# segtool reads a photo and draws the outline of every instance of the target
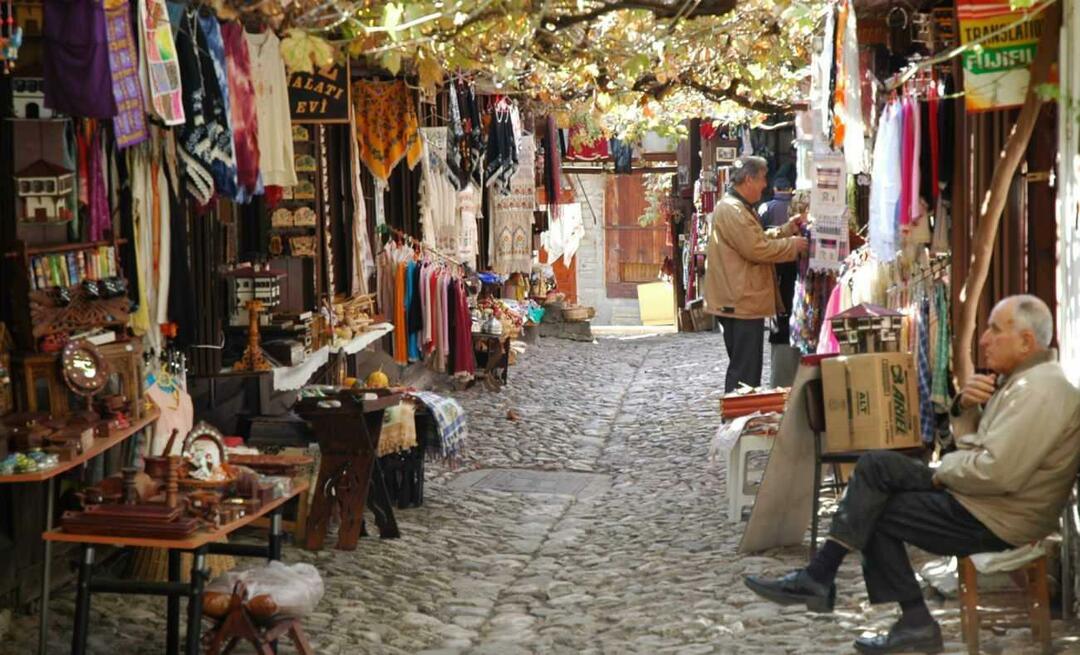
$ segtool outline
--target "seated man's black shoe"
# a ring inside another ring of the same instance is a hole
[[[871,637],[859,637],[854,643],[855,649],[860,653],[872,655],[895,653],[941,653],[944,649],[942,634],[939,624],[935,621],[919,626],[904,626],[899,621],[892,626],[887,635],[879,635]]]
[[[763,598],[782,605],[805,604],[808,610],[821,613],[832,612],[835,600],[835,584],[825,584],[817,582],[802,568],[777,579],[771,579],[755,576],[746,576],[745,581],[746,586]]]

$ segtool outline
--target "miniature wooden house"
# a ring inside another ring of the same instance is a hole
[[[879,306],[868,304],[860,304],[834,316],[830,321],[842,354],[858,354],[884,352],[899,352],[902,322],[904,317],[902,313]]]
[[[23,205],[22,218],[23,222],[35,222],[40,223],[69,221],[73,216],[68,204],[74,185],[74,174],[66,168],[42,160],[38,160],[15,175],[17,194]]]
[[[230,272],[228,276],[231,302],[230,326],[247,326],[249,322],[248,301],[253,300],[261,301],[266,312],[259,315],[262,324],[269,324],[271,310],[281,302],[281,280],[286,277],[285,273],[275,270],[244,267]]]

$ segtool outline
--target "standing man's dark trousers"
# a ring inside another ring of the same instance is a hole
[[[764,332],[764,319],[742,319],[721,316],[719,320],[722,327],[725,346],[729,360],[725,383],[725,394],[738,388],[741,382],[753,387],[760,386],[763,364]]]
[[[900,602],[921,599],[922,594],[903,543],[907,543],[938,555],[966,556],[975,553],[1007,550],[1015,547],[1000,539],[972,515],[947,491],[934,488],[932,482],[933,471],[923,463],[899,453],[885,450],[869,452],[860,458],[832,522],[829,537],[863,554],[863,574],[871,603]]]

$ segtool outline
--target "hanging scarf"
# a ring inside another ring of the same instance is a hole
[[[365,294],[368,290],[368,280],[376,268],[368,235],[366,202],[360,182],[360,161],[354,110],[350,103],[349,110],[349,134],[351,167],[350,187],[353,203],[353,256],[351,292]]]
[[[142,80],[145,96],[150,100],[147,104],[165,125],[170,126],[183,124],[185,120],[182,95],[180,69],[172,30],[166,13],[165,4],[162,0],[138,0],[138,14],[143,38],[139,39],[140,57],[142,64]]]
[[[124,149],[142,142],[148,138],[142,92],[139,83],[139,72],[134,40],[131,30],[129,6],[125,0],[105,9],[106,19],[106,31],[109,48],[109,60],[112,83],[112,93],[117,109],[117,113],[113,120],[114,131],[117,147]]]
[[[207,124],[215,146],[213,163],[211,168],[218,193],[225,197],[235,199],[237,195],[238,182],[232,126],[229,87],[223,40],[220,25],[213,15],[203,16],[199,15],[199,26],[202,38],[198,43],[206,52],[201,58],[203,70],[203,80],[208,101],[206,107],[209,111],[207,118]]]
[[[231,22],[220,26],[224,48],[230,104],[230,116],[236,160],[238,192],[237,199],[245,203],[260,190],[258,128],[255,89],[252,81],[250,55],[242,24]]]
[[[198,44],[199,34],[197,12],[189,9],[179,16],[179,26],[175,34],[177,51],[182,78],[184,112],[188,120],[179,128],[177,145],[186,188],[199,205],[207,205],[213,197],[214,183],[211,169],[214,159],[213,151],[214,145],[207,122],[207,99]]]
[[[101,129],[96,120],[86,120],[85,127],[88,131],[86,138],[88,154],[88,203],[90,215],[89,236],[91,241],[105,240],[110,235],[112,228],[109,193],[105,181],[105,165],[107,160],[105,156]]]
[[[553,219],[557,219],[561,200],[561,153],[557,126],[553,116],[548,116],[545,125],[544,143],[545,157],[544,182],[547,199],[547,203],[552,207]]]
[[[532,265],[532,227],[534,220],[533,211],[536,205],[535,176],[535,145],[531,136],[527,136],[521,141],[519,166],[510,181],[510,186],[508,195],[492,194],[492,236],[490,243],[492,269],[501,276],[516,272],[530,273]]]
[[[352,95],[360,158],[376,179],[387,182],[392,171],[402,159],[406,158],[410,171],[420,161],[422,153],[417,117],[409,90],[402,79],[390,82],[359,81],[354,83]]]

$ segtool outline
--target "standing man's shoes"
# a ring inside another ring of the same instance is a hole
[[[893,625],[888,634],[869,637],[859,637],[854,643],[855,649],[860,653],[868,655],[878,655],[892,653],[941,653],[944,649],[943,639],[939,624],[935,621],[925,625],[912,627],[902,625],[900,621]]]
[[[802,568],[777,579],[771,579],[755,576],[746,576],[745,585],[760,596],[770,601],[783,605],[805,604],[808,610],[821,613],[829,613],[833,611],[836,593],[835,584],[825,584],[817,582]]]

